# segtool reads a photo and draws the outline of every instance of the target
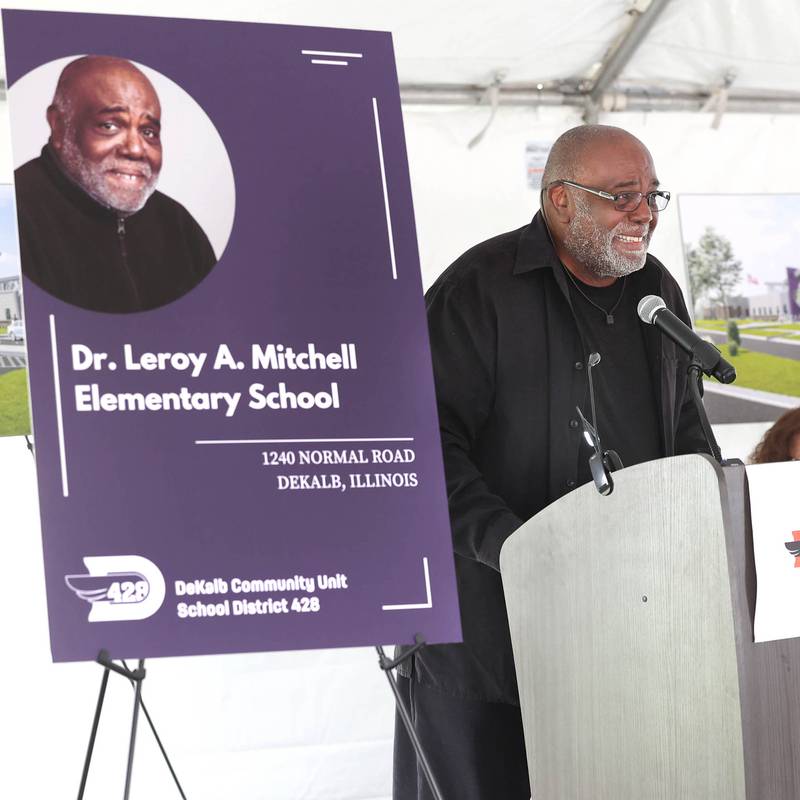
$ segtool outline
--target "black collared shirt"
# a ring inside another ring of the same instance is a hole
[[[577,486],[581,433],[574,407],[588,404],[586,350],[576,320],[562,267],[540,214],[527,227],[485,241],[465,253],[439,277],[426,296],[464,639],[464,644],[428,646],[413,658],[415,679],[448,693],[491,701],[519,702],[498,562],[503,541],[524,521]],[[656,328],[642,325],[641,333],[651,379],[660,452],[669,455],[707,450],[697,417],[686,390],[686,360]],[[625,302],[634,306],[646,294],[659,294],[677,315],[689,322],[678,284],[655,258],[648,256],[645,268],[629,277]]]

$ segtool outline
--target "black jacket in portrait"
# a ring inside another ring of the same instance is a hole
[[[195,287],[210,271],[217,260],[205,233],[184,207],[161,192],[155,191],[140,211],[123,218],[116,212],[96,202],[62,172],[49,148],[45,145],[40,156],[28,162],[15,171],[22,273],[43,289],[61,300],[89,310],[118,313],[151,310],[177,299]]]
[[[476,245],[450,266],[427,292],[426,299],[452,531],[464,644],[425,646],[400,672],[448,694],[493,702],[519,703],[499,565],[499,554],[505,539],[525,521],[579,484],[588,452],[581,447],[582,431],[576,422],[576,405],[588,410],[586,327],[572,299],[566,275],[539,212],[528,226]],[[635,376],[650,380],[657,432],[655,446],[663,456],[708,451],[698,417],[687,390],[688,358],[654,326],[642,324],[633,330],[641,357]],[[677,283],[658,260],[648,254],[644,268],[626,277],[624,303],[636,305],[645,294],[660,295],[672,311],[689,324],[687,311]]]

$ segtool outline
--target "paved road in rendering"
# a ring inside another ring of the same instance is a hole
[[[25,368],[27,364],[25,348],[24,344],[14,344],[0,336],[0,375],[15,369]]]
[[[713,381],[705,381],[704,405],[711,423],[716,424],[762,422],[774,421],[789,409],[800,406],[800,398],[760,391],[732,385],[725,386]]]

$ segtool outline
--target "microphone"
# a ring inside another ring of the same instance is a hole
[[[736,378],[735,368],[723,358],[719,350],[712,344],[703,340],[688,326],[667,308],[662,298],[649,294],[641,299],[637,308],[638,315],[643,322],[654,325],[691,356],[693,360],[705,374],[713,377],[723,384],[732,383]]]

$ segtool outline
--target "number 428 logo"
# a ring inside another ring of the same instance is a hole
[[[149,592],[149,585],[146,580],[140,579],[134,581],[130,580],[116,581],[111,582],[106,593],[106,598],[112,603],[124,603],[141,602],[146,599]]]
[[[151,560],[136,555],[119,556],[95,556],[82,558],[88,573],[65,575],[65,583],[80,599],[90,603],[88,621],[93,622],[140,620],[152,616],[162,605],[165,595],[165,583],[162,573]]]

